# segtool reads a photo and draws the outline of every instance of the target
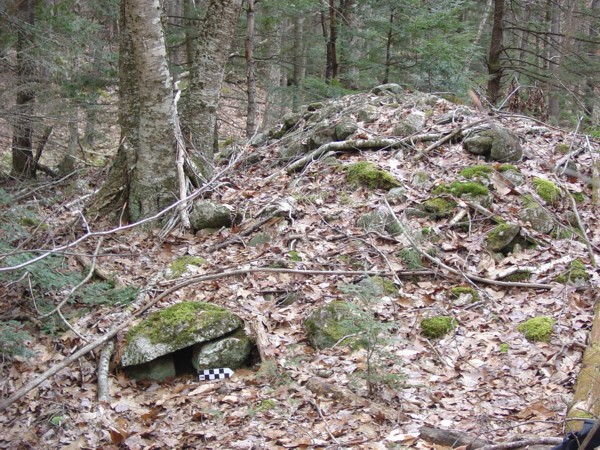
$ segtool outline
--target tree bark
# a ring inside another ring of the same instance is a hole
[[[282,46],[284,22],[283,21],[267,27],[266,34],[272,36],[267,42],[268,48],[269,60],[267,70],[267,93],[266,104],[263,113],[261,128],[265,129],[275,124],[281,116],[281,102],[282,72],[279,60]]]
[[[255,134],[257,127],[256,116],[257,116],[256,93],[255,63],[253,54],[254,50],[254,0],[247,0],[247,24],[246,47],[246,53],[245,51],[247,70],[247,110],[246,133],[247,138],[251,138]]]
[[[108,177],[96,200],[95,210],[100,212],[127,206],[128,220],[135,221],[153,215],[173,203],[177,197],[175,140],[172,120],[173,114],[173,97],[172,82],[167,63],[167,57],[161,17],[160,0],[121,0],[121,32],[119,69],[121,104],[119,114],[121,129],[121,145]]]
[[[304,17],[300,16],[296,16],[293,20],[293,34],[292,63],[293,67],[292,76],[293,93],[292,104],[292,109],[294,112],[298,111],[300,104],[300,87],[303,77],[303,41]]]
[[[390,11],[388,29],[386,39],[386,55],[384,72],[384,76],[381,83],[385,84],[389,83],[389,79],[391,64],[391,51],[393,43],[393,28],[395,17],[395,8],[391,6]]]
[[[182,132],[188,146],[188,152],[205,179],[212,177],[216,137],[217,115],[224,72],[242,6],[242,0],[211,0],[201,27],[193,60],[191,64],[189,86],[182,96],[181,119]]]
[[[35,166],[33,159],[32,137],[33,133],[33,117],[35,97],[33,86],[35,74],[34,61],[32,57],[27,55],[33,40],[32,27],[35,22],[35,0],[22,0],[17,2],[17,16],[22,23],[17,29],[16,56],[16,73],[18,85],[13,126],[12,149],[12,175],[20,179],[35,178]]]
[[[337,78],[338,67],[337,60],[337,54],[336,43],[337,39],[336,20],[335,0],[329,0],[328,17],[328,22],[329,30],[326,34],[326,74],[325,78],[328,83]]]
[[[503,32],[504,28],[503,23],[504,18],[505,0],[494,0],[494,5],[493,22],[491,40],[487,63],[488,69],[488,77],[487,91],[488,99],[493,106],[500,97],[501,85],[503,73],[501,58],[501,54],[503,50]]]

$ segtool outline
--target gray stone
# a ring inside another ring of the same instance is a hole
[[[555,224],[552,215],[547,210],[537,203],[532,203],[520,212],[520,218],[525,222],[529,222],[534,230],[542,233],[549,234],[553,229]]]
[[[421,111],[413,111],[407,115],[407,116],[400,120],[400,122],[394,126],[392,133],[395,136],[403,136],[412,134],[416,133],[420,131],[424,128],[425,122],[425,114]]]
[[[266,133],[260,132],[258,133],[257,133],[250,139],[249,144],[255,147],[259,147],[264,145],[267,143],[268,139],[268,134]]]
[[[359,110],[357,115],[359,120],[366,123],[370,123],[375,121],[378,113],[376,108],[370,104]]]
[[[358,128],[356,124],[347,121],[339,123],[335,126],[335,140],[340,141],[346,140],[350,136],[355,133]]]
[[[283,164],[298,157],[306,153],[307,149],[302,143],[298,142],[293,142],[287,146],[283,146],[278,148],[279,157],[282,161]]]
[[[291,112],[286,114],[283,117],[283,129],[287,131],[297,125],[300,120],[302,119],[302,114],[298,113]]]
[[[224,308],[201,302],[182,302],[152,314],[145,320],[131,329],[127,334],[125,347],[121,362],[123,367],[146,363],[159,357],[196,344],[210,341],[224,336],[241,327],[242,323],[240,319],[232,313]]]
[[[402,187],[398,187],[390,190],[386,195],[386,200],[392,205],[396,205],[401,204],[407,201],[406,189]]]
[[[310,137],[308,143],[309,150],[313,150],[318,148],[323,145],[335,141],[334,135],[335,131],[334,127],[330,126],[322,126],[313,133]]]
[[[226,368],[235,369],[243,366],[248,359],[252,348],[252,340],[241,330],[232,336],[228,336],[208,343],[195,345],[193,349],[192,364],[197,371],[214,368]]]
[[[488,248],[494,252],[508,253],[513,249],[519,235],[521,228],[518,224],[510,223],[506,223],[498,226],[491,230],[486,239]]]
[[[519,172],[512,170],[509,170],[501,172],[501,176],[506,179],[513,183],[514,185],[519,186],[524,184],[525,183],[525,179],[524,175]]]
[[[142,380],[163,381],[168,378],[174,378],[176,375],[176,368],[173,356],[171,355],[165,355],[155,359],[146,363],[127,367],[126,372],[128,376],[137,380]]]
[[[208,228],[214,228],[231,227],[233,219],[232,211],[229,206],[225,205],[217,204],[207,200],[199,200],[194,203],[193,209],[189,216],[191,224],[195,231]]]
[[[394,83],[387,83],[389,84],[385,84],[377,86],[371,90],[371,94],[372,93],[376,95],[380,95],[388,93],[395,94],[400,94],[404,93],[404,89],[399,85]]]
[[[435,120],[435,124],[443,125],[453,123],[459,123],[463,121],[465,117],[469,117],[474,114],[467,108],[460,107],[445,114],[444,114]]]
[[[495,125],[492,129],[476,130],[469,136],[463,140],[463,145],[466,150],[473,154],[488,156],[492,160],[502,162],[512,162],[520,160],[523,154],[522,149],[517,136],[511,131],[505,128]]]

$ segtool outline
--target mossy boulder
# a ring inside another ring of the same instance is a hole
[[[384,189],[389,190],[396,187],[400,187],[401,183],[397,180],[387,171],[378,168],[373,163],[365,161],[361,161],[346,167],[347,175],[347,181],[353,185],[363,185],[373,189]]]
[[[505,128],[495,125],[492,129],[478,130],[474,131],[471,135],[464,139],[463,146],[467,151],[473,154],[486,156],[493,161],[506,162],[518,161],[522,158],[523,152],[517,136],[511,131]]]
[[[394,296],[398,294],[398,289],[390,279],[378,276],[374,276],[365,278],[356,284],[358,288],[364,290],[364,296],[369,297]]]
[[[126,372],[128,376],[137,380],[163,381],[169,378],[174,378],[177,374],[175,360],[172,354],[167,354],[146,363],[126,367]]]
[[[498,171],[502,177],[511,182],[517,186],[523,185],[525,182],[525,177],[516,166],[509,164],[504,164],[498,168]]]
[[[290,145],[285,145],[278,147],[278,152],[281,163],[286,163],[290,161],[299,157],[307,152],[308,148],[301,142],[293,141],[288,144]]]
[[[427,338],[436,339],[440,338],[444,336],[457,327],[458,323],[453,317],[449,316],[439,316],[435,317],[423,319],[420,326],[422,335]]]
[[[294,127],[299,123],[302,118],[302,114],[293,112],[288,112],[290,113],[286,113],[283,117],[283,130],[287,131]]]
[[[416,133],[420,131],[424,128],[425,124],[426,117],[424,112],[420,111],[411,111],[407,116],[403,118],[393,127],[392,134],[396,136],[403,136],[410,135]]]
[[[152,314],[145,320],[131,329],[127,332],[125,348],[120,363],[125,367],[149,362],[159,357],[196,344],[206,342],[220,338],[236,330],[242,326],[242,321],[235,315],[226,309],[221,307],[201,302],[182,302]]]
[[[311,134],[308,140],[308,149],[312,150],[316,149],[325,144],[330,143],[336,140],[335,135],[335,128],[330,125],[322,125],[316,130]]]
[[[357,131],[358,127],[354,122],[344,121],[337,124],[334,129],[334,136],[337,141],[341,141],[345,140]]]
[[[347,339],[348,342],[343,342],[345,337],[349,337],[360,332],[361,321],[361,317],[356,308],[356,306],[349,302],[339,301],[334,301],[325,306],[315,309],[305,321],[304,325],[309,343],[314,347],[318,349],[329,348],[338,343],[352,344],[352,338]]]
[[[251,353],[253,343],[251,338],[241,329],[233,334],[207,343],[199,344],[193,346],[192,363],[195,369],[199,372],[206,369],[223,367],[232,369],[236,369],[245,365]]]
[[[548,204],[554,204],[560,199],[562,195],[561,191],[556,184],[549,180],[541,178],[535,177],[532,181],[534,187],[538,195]]]
[[[547,342],[550,340],[553,330],[553,326],[555,322],[551,317],[545,316],[540,316],[528,320],[518,325],[517,330],[523,333],[528,341],[535,342]]]
[[[521,228],[518,224],[512,223],[506,223],[497,226],[489,232],[486,238],[488,249],[494,252],[500,252],[506,254],[512,251],[518,239]]]
[[[533,202],[527,205],[520,213],[520,217],[523,222],[529,222],[534,230],[542,233],[549,234],[553,229],[555,224],[552,215],[547,210],[537,203]]]
[[[179,277],[188,271],[190,266],[196,267],[200,266],[206,262],[204,258],[196,256],[185,255],[180,257],[179,257],[169,265],[166,276],[170,279]]]
[[[430,214],[433,218],[438,219],[450,216],[453,213],[454,209],[457,205],[455,201],[440,197],[435,198],[424,201],[421,206],[424,211]]]
[[[359,110],[357,114],[358,119],[363,122],[365,123],[369,123],[373,122],[377,119],[378,113],[377,108],[371,105],[367,105]]]
[[[406,189],[402,187],[398,187],[390,190],[386,195],[386,199],[390,205],[397,205],[406,202],[408,198],[406,193]]]
[[[590,279],[590,275],[586,269],[585,265],[583,263],[580,259],[574,259],[569,266],[569,267],[558,276],[556,277],[555,281],[565,284],[568,283],[575,285],[582,285],[587,283]]]
[[[193,209],[189,216],[192,227],[195,231],[203,229],[219,229],[225,227],[231,227],[233,223],[233,215],[231,207],[227,205],[218,204],[207,200],[199,200],[194,203]]]

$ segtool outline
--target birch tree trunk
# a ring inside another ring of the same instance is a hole
[[[161,9],[160,0],[121,0],[121,34],[119,71],[121,104],[119,114],[121,130],[121,144],[107,180],[98,195],[93,210],[100,212],[119,209],[126,206],[129,220],[134,221],[153,215],[171,204],[178,196],[175,159],[174,133],[172,120],[173,114],[173,96],[171,77],[168,69],[164,35],[161,19]]]
[[[213,160],[216,147],[216,135],[217,113],[225,67],[228,59],[228,53],[233,40],[242,5],[242,0],[211,0],[199,33],[198,42],[190,69],[190,78],[188,88],[182,95],[181,122],[183,135],[188,145],[188,151],[193,161],[205,179],[209,179],[213,171]]]

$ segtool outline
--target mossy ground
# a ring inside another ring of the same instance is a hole
[[[169,268],[173,277],[175,278],[179,277],[184,274],[187,270],[187,266],[199,266],[205,263],[206,259],[195,256],[185,255],[178,258],[169,265]]]
[[[348,182],[353,185],[363,185],[373,189],[391,189],[395,187],[399,187],[402,185],[388,172],[378,168],[372,163],[365,161],[361,161],[346,167]]]
[[[504,164],[498,167],[498,171],[501,173],[510,171],[519,173],[520,171],[517,166],[510,164]]]
[[[480,298],[479,294],[474,288],[462,286],[463,287],[454,287],[450,289],[450,292],[453,298],[458,298],[462,295],[470,295],[471,297],[471,301],[475,302],[480,300]]]
[[[489,189],[481,183],[473,182],[463,182],[455,181],[448,185],[446,184],[441,184],[432,190],[432,194],[440,194],[449,193],[457,197],[460,197],[464,195],[469,194],[474,196],[487,195],[489,194]]]
[[[492,167],[485,165],[478,165],[465,168],[460,171],[460,175],[465,178],[468,179],[484,178],[485,179],[489,178],[489,177],[493,171]]]
[[[423,207],[425,211],[429,213],[435,218],[441,218],[450,216],[457,205],[454,201],[446,199],[442,197],[435,197],[437,198],[430,199],[423,202]]]
[[[459,323],[452,317],[448,316],[438,316],[436,317],[428,318],[424,319],[421,323],[421,334],[428,338],[436,339],[442,337],[454,329]]]
[[[555,321],[551,317],[545,316],[540,316],[528,320],[518,325],[516,329],[525,335],[526,339],[532,342],[548,342],[551,337]]]
[[[555,281],[565,284],[566,283],[571,282],[575,283],[580,282],[586,282],[590,280],[590,275],[587,271],[583,263],[580,259],[576,259],[572,261],[568,269],[556,277]]]
[[[561,196],[561,192],[557,185],[551,181],[544,179],[535,177],[532,182],[537,193],[546,203],[550,204],[554,204],[559,200]]]

